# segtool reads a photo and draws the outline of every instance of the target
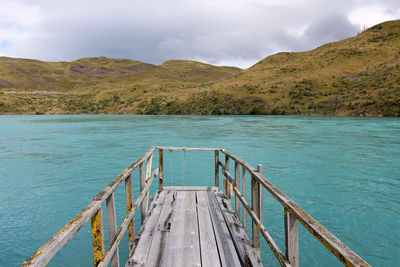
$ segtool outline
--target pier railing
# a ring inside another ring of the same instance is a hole
[[[258,164],[256,169],[236,156],[228,152],[224,148],[219,151],[215,151],[215,178],[217,183],[219,172],[219,167],[222,166],[222,172],[226,178],[224,181],[224,192],[229,200],[234,193],[235,197],[235,213],[240,219],[240,202],[252,219],[252,237],[253,247],[260,251],[260,232],[282,266],[291,266],[295,267],[299,266],[299,250],[298,221],[320,242],[335,256],[346,266],[370,266],[365,261],[325,228],[317,221],[277,188],[263,176],[263,166]],[[285,255],[279,248],[263,224],[263,187],[284,207],[285,251]],[[250,173],[251,185],[251,205],[249,204],[246,194],[246,173]],[[235,162],[234,175],[229,172],[229,160],[231,159]],[[218,159],[221,151],[225,156],[225,164]],[[246,229],[246,214],[242,214],[243,227]],[[240,180],[242,180],[241,184],[242,188],[240,190]]]
[[[135,242],[135,233],[134,218],[136,210],[140,207],[142,224],[147,214],[149,203],[149,193],[152,182],[158,176],[159,180],[158,185],[159,190],[163,190],[164,178],[164,150],[203,151],[212,151],[215,156],[215,187],[220,188],[220,169],[225,178],[223,182],[224,195],[230,200],[234,194],[235,200],[235,212],[238,218],[242,217],[243,226],[246,230],[247,218],[246,212],[240,213],[240,203],[247,212],[252,220],[252,246],[260,253],[260,232],[282,266],[299,266],[298,221],[334,255],[346,266],[369,266],[367,263],[302,209],[292,200],[279,190],[263,176],[263,169],[261,165],[257,165],[257,169],[224,149],[214,148],[156,147],[150,148],[147,152],[119,175],[97,195],[93,198],[92,202],[70,221],[56,234],[23,263],[22,266],[42,266],[47,264],[90,219],[91,225],[94,266],[120,266],[119,257],[119,245],[123,236],[128,232],[129,250],[131,255]],[[284,207],[285,245],[285,255],[279,248],[263,224],[263,187]],[[123,182],[125,184],[126,204],[126,216],[119,228],[117,229],[114,192]],[[140,195],[133,202],[132,183],[132,172],[139,167]],[[109,239],[109,247],[105,249],[103,215],[102,205],[105,201],[106,205]],[[251,180],[251,195],[249,204],[246,192],[246,176],[247,172]],[[158,149],[159,167],[152,170],[153,153]],[[230,159],[234,161],[234,175],[230,174],[229,163]],[[224,163],[220,161],[220,152],[226,157]]]

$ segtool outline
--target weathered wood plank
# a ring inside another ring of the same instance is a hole
[[[207,195],[209,203],[209,209],[210,213],[216,240],[220,257],[221,266],[240,266],[241,264],[233,242],[223,216],[216,199],[214,192],[207,192]]]
[[[215,151],[215,187],[219,188],[219,151]]]
[[[158,146],[152,147],[156,149],[173,150],[178,150],[195,151],[219,151],[222,149],[220,148],[201,148],[183,147],[172,147]]]
[[[108,225],[108,229],[110,244],[111,244],[115,241],[117,234],[117,230],[116,213],[115,206],[114,193],[112,193],[108,199],[107,197],[106,203],[107,213]],[[111,259],[111,266],[114,267],[119,267],[119,248],[117,247]]]
[[[234,186],[238,188],[239,190],[240,182],[240,165],[235,160],[235,182]],[[237,196],[235,194],[235,212],[238,218],[240,218],[240,202]]]
[[[170,234],[165,245],[163,257],[161,258],[162,266],[201,266],[201,262],[199,242],[199,238],[196,205],[195,192],[187,191],[177,192],[175,207],[171,217]]]
[[[230,160],[229,162],[230,157],[227,155],[225,155],[225,168],[221,170],[225,176],[227,180],[226,188],[226,192],[225,193],[230,203],[231,199],[231,182],[232,184],[234,180],[232,176],[230,175],[229,170],[229,166]]]
[[[149,178],[150,180],[152,167],[153,154],[151,154],[147,160],[146,169],[145,184],[148,183]],[[147,216],[148,209],[149,205],[149,193],[151,192],[148,192],[143,202],[142,203],[142,208],[144,207],[145,212],[145,216]]]
[[[130,174],[125,181],[126,204],[127,210],[127,215],[128,215],[133,205],[133,200],[132,181],[132,175]],[[135,234],[134,217],[133,217],[129,224],[128,229],[128,247],[130,253],[133,249],[135,238]]]
[[[146,173],[145,163],[143,163],[139,166],[140,174],[140,191],[141,193],[144,187],[145,187]],[[144,220],[145,220],[147,209],[147,202],[145,201],[147,196],[147,194],[141,204],[141,224],[143,225]]]
[[[221,266],[220,263],[218,250],[213,227],[210,215],[208,199],[207,192],[203,191],[196,192],[197,202],[198,218],[199,230],[200,244],[201,258],[201,262],[203,267],[211,267],[215,266],[216,267]]]
[[[103,221],[102,210],[101,206],[93,216],[92,215],[91,222],[92,241],[93,247],[93,252],[94,266],[96,266],[103,260],[104,256],[105,249],[104,246],[104,238]]]
[[[299,267],[299,246],[298,229],[298,225],[296,217],[288,212],[285,208],[284,210],[284,214],[285,234],[285,246],[286,256],[289,262],[291,263],[292,267]]]
[[[246,170],[243,166],[242,168],[242,193],[244,200],[248,201],[246,199],[247,194],[246,189]],[[242,224],[245,230],[247,229],[247,213],[244,206],[242,208]]]
[[[230,233],[238,254],[241,261],[242,265],[247,266],[263,266],[256,252],[251,245],[246,233],[244,229],[240,223],[240,221],[233,211],[226,198],[224,198],[222,193],[216,193],[217,200],[220,207],[229,231]]]
[[[259,193],[260,191],[260,184],[252,175],[251,182],[251,201],[252,209],[254,213],[257,217],[261,225],[260,214],[260,201],[259,203],[260,197]],[[255,221],[253,219],[252,226],[252,244],[256,251],[257,251],[258,255],[260,255],[260,241],[259,230]]]
[[[159,190],[163,190],[164,171],[163,162],[163,149],[159,149]]]
[[[261,224],[263,221],[263,188],[260,183],[259,186],[259,191],[258,195],[259,201],[259,217]],[[263,175],[263,166],[261,164],[257,164],[257,171],[262,177]]]
[[[205,187],[187,186],[184,186],[180,187],[164,187],[164,191],[218,191],[218,188],[216,187]]]
[[[170,233],[171,222],[171,218],[175,205],[176,196],[176,192],[168,191],[164,191],[165,197],[161,212],[154,230],[151,245],[148,251],[147,262],[146,260],[145,266],[161,266],[161,260],[165,252],[166,248],[166,241]],[[132,264],[128,266],[140,266]]]
[[[148,215],[145,220],[138,235],[137,240],[137,244],[133,251],[133,256],[128,260],[128,265],[133,266],[144,266],[147,260],[148,255],[150,247],[152,242],[153,234],[154,230],[159,218],[165,200],[166,192],[162,191],[158,193],[154,199],[153,199],[151,208]]]

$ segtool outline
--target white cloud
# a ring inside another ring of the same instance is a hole
[[[400,7],[396,8],[390,7],[378,3],[371,5],[365,6],[355,10],[349,14],[349,19],[353,24],[358,26],[361,30],[365,27],[370,27],[384,21],[399,19],[400,17]]]
[[[21,42],[28,39],[36,35],[34,28],[39,24],[41,20],[40,13],[40,8],[37,6],[18,1],[10,1],[0,0],[0,52],[5,55],[7,54],[1,51],[2,50],[6,49],[16,43]]]
[[[61,60],[73,60],[81,57],[100,56],[127,58],[158,64],[169,59],[201,59],[206,62],[221,65],[227,64],[247,67],[272,53],[283,51],[299,51],[311,49],[324,43],[338,40],[356,34],[363,25],[369,26],[387,19],[400,18],[400,1],[390,0],[340,0],[334,1],[322,0],[318,1],[306,0],[198,0],[116,0],[112,1],[102,0],[38,0],[34,2],[29,0],[0,0],[0,54],[54,61]]]

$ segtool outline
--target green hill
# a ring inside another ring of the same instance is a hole
[[[34,60],[0,57],[0,113],[14,114],[106,113],[153,114],[299,114],[322,115],[385,116],[400,116],[400,21],[389,21],[372,27],[356,36],[337,42],[327,44],[310,51],[294,53],[280,53],[267,57],[250,68],[245,70],[232,67],[220,67],[193,61],[175,60],[168,61],[158,66],[141,62],[123,59],[97,58],[85,58],[70,62],[46,62]]]

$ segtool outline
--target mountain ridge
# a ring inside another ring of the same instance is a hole
[[[297,114],[320,115],[381,116],[400,116],[400,20],[381,23],[370,28],[355,36],[336,42],[325,44],[312,50],[303,52],[282,52],[267,57],[245,70],[234,67],[213,65],[189,60],[169,60],[157,65],[126,59],[118,59],[102,57],[90,58],[83,58],[69,62],[49,62],[31,59],[19,59],[0,56],[0,114],[65,114],[88,113],[123,114]]]

